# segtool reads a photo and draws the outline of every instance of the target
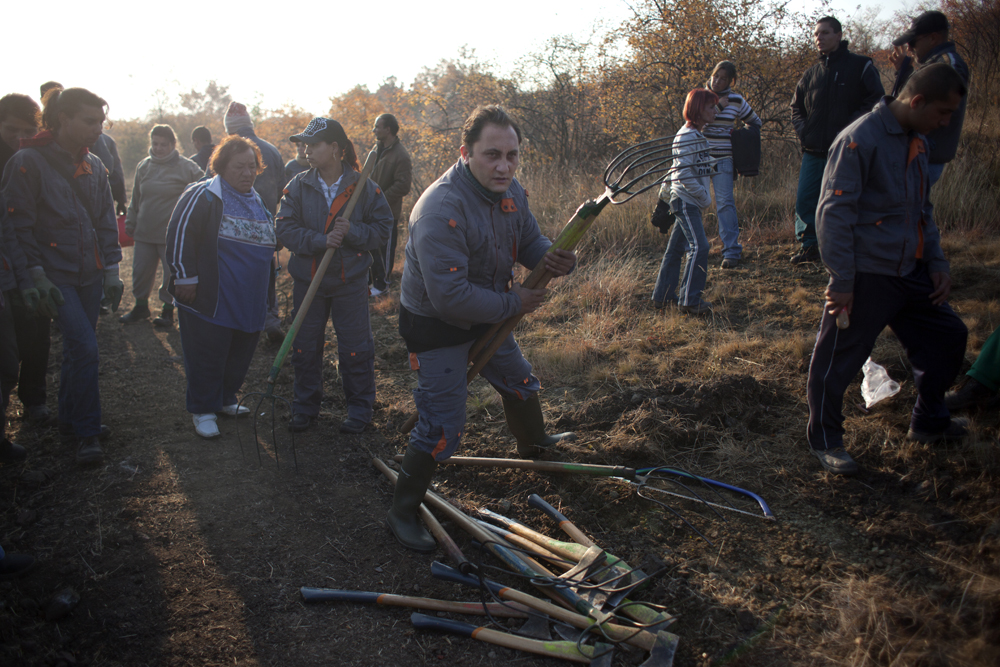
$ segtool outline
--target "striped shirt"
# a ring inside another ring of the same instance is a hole
[[[759,129],[763,123],[740,93],[733,92],[731,88],[719,94],[720,99],[728,97],[729,103],[725,108],[718,112],[716,118],[713,122],[706,124],[702,131],[709,143],[710,154],[714,158],[732,157],[731,134],[738,119],[747,125]]]

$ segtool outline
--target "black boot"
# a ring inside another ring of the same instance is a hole
[[[524,401],[514,398],[502,397],[506,420],[510,431],[516,438],[518,455],[524,458],[537,458],[544,448],[548,448],[563,440],[570,441],[576,438],[575,433],[570,432],[562,433],[550,436],[545,434],[545,426],[540,404],[537,394],[533,394],[530,398]]]
[[[950,412],[986,407],[997,398],[997,394],[971,376],[966,376],[965,380],[957,390],[947,392],[944,399],[946,406]]]
[[[164,304],[161,311],[161,315],[153,319],[154,326],[165,328],[173,327],[174,321],[174,306],[170,304]]]
[[[392,507],[387,515],[387,524],[399,542],[409,549],[422,553],[429,553],[435,551],[436,543],[434,539],[421,523],[418,516],[418,509],[423,500],[436,467],[437,463],[431,455],[420,451],[411,445],[407,447],[395,488]]]
[[[5,438],[0,443],[0,462],[5,463],[13,463],[21,461],[26,458],[26,450],[21,446],[12,442]]]
[[[148,319],[151,313],[148,307],[148,300],[144,299],[137,299],[135,307],[128,313],[119,318],[119,322],[126,324],[136,323]]]

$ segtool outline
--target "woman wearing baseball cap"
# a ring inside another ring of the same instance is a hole
[[[374,343],[368,311],[368,273],[371,262],[370,251],[385,243],[390,232],[393,218],[387,202],[374,182],[359,183],[359,165],[353,144],[338,121],[315,117],[304,130],[290,139],[305,145],[305,155],[312,168],[296,175],[288,184],[279,206],[276,224],[279,241],[293,253],[288,265],[289,274],[294,278],[294,309],[298,311],[322,257],[329,247],[336,250],[295,340],[291,362],[295,371],[293,413],[289,426],[294,432],[308,429],[318,416],[322,393],[322,358],[327,320],[332,320],[337,338],[339,365],[347,407],[347,417],[339,426],[342,433],[361,433],[371,421],[376,390],[374,368]],[[365,188],[350,218],[343,217],[342,213],[356,186]]]

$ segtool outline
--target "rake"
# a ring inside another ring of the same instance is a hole
[[[274,394],[274,387],[282,366],[290,350],[305,317],[312,303],[335,252],[336,248],[327,248],[316,270],[307,292],[290,327],[287,332],[273,364],[266,382],[264,391],[246,393],[239,402],[240,407],[245,406],[251,409],[251,427],[259,464],[262,465],[261,446],[259,431],[259,419],[269,413],[271,438],[276,466],[280,466],[277,432],[277,407],[279,403],[287,407],[288,415],[292,414],[292,405],[290,401]],[[350,198],[338,216],[350,218],[377,160],[376,150],[372,149],[368,156]],[[291,442],[290,447],[296,472],[298,471],[294,431],[290,431]],[[237,435],[241,453],[245,459],[242,434],[237,426]]]
[[[609,204],[619,205],[660,184],[668,174],[678,168],[672,163],[678,158],[700,154],[696,147],[699,141],[681,141],[675,144],[672,136],[638,143],[621,152],[610,162],[603,175],[606,191],[596,200],[588,201],[581,205],[547,251],[573,250],[605,207]],[[469,352],[470,368],[467,373],[467,383],[471,383],[525,315],[515,314],[506,320],[495,324],[474,343]],[[536,267],[522,283],[523,288],[542,289],[555,277],[546,269],[544,261],[539,261]],[[414,411],[400,429],[402,433],[410,432],[420,417]],[[716,161],[709,159],[694,166],[712,166]]]

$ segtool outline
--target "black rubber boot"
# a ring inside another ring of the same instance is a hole
[[[172,327],[174,323],[174,306],[169,304],[164,304],[161,311],[161,315],[153,319],[154,326],[165,328]]]
[[[407,448],[395,488],[392,507],[387,515],[387,524],[398,541],[407,548],[422,553],[432,553],[436,547],[436,541],[422,525],[418,516],[418,510],[427,490],[437,465],[437,463],[431,455],[410,446]]]
[[[136,323],[148,319],[151,313],[148,307],[148,300],[141,300],[137,299],[135,307],[128,313],[119,318],[119,322],[126,324]]]
[[[544,421],[538,396],[535,394],[525,401],[514,398],[502,397],[506,420],[510,431],[516,438],[518,455],[524,458],[537,458],[545,448],[551,447],[563,440],[570,441],[576,438],[576,433],[569,432],[552,435],[546,435]]]

